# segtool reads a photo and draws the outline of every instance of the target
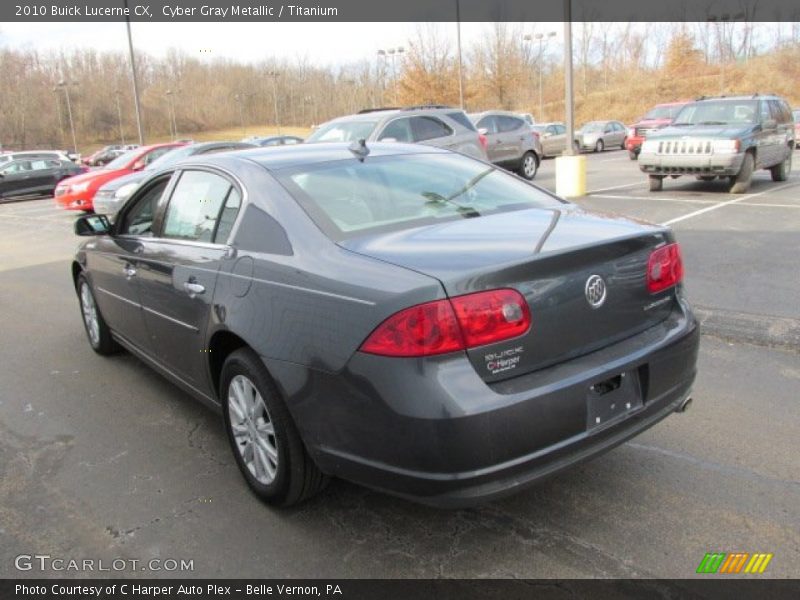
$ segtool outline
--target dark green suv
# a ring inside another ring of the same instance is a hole
[[[661,191],[665,177],[677,177],[683,175],[694,175],[699,179],[710,181],[717,177],[729,179],[731,193],[745,193],[749,188],[753,172],[758,169],[770,169],[773,181],[786,181],[791,170],[792,153],[795,146],[795,129],[791,110],[786,102],[777,96],[756,94],[747,96],[702,98],[685,106],[678,114],[670,126],[649,137],[642,146],[638,161],[641,170],[649,175],[650,191]]]

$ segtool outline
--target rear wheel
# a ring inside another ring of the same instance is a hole
[[[595,152],[603,152],[604,150],[604,143],[602,139],[598,139],[595,146]]]
[[[95,352],[101,355],[109,355],[118,351],[119,347],[112,337],[111,333],[98,308],[91,288],[85,275],[81,273],[78,277],[77,288],[84,325],[90,345]]]
[[[661,191],[663,188],[663,176],[651,175],[649,177],[649,190],[652,192]]]
[[[738,174],[731,178],[731,184],[730,193],[735,194],[741,194],[746,192],[749,188],[751,183],[754,166],[754,159],[753,154],[749,152],[745,154],[742,165]]]
[[[792,161],[792,153],[791,149],[786,159],[781,163],[770,169],[772,180],[777,182],[786,181],[788,178],[791,171]]]
[[[624,137],[621,143],[620,148],[620,149],[625,150],[626,146],[626,143],[627,139],[625,138]]]
[[[220,392],[226,429],[236,462],[249,486],[261,500],[276,506],[289,506],[305,500],[323,489],[328,479],[316,466],[306,450],[290,415],[263,363],[251,349],[240,349],[231,354],[224,363],[221,376]]]
[[[629,151],[628,154],[630,160],[637,160],[638,158],[638,153],[634,151]]]
[[[522,176],[527,180],[531,180],[535,178],[538,168],[539,161],[536,156],[532,151],[528,151],[523,155],[518,172]]]

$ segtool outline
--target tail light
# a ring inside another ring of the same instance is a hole
[[[657,249],[650,255],[647,270],[647,285],[649,293],[657,293],[672,287],[680,283],[683,278],[683,264],[679,245],[676,242]]]
[[[486,135],[481,133],[479,133],[479,141],[482,147],[485,152],[488,152],[488,139]]]
[[[490,290],[417,305],[403,310],[389,317],[370,334],[360,348],[361,352],[386,356],[407,357],[416,357],[442,354],[494,343],[522,335],[530,329],[531,315],[526,301],[520,293],[511,289]]]

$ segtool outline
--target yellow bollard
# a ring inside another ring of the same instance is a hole
[[[586,195],[586,157],[582,155],[567,156],[556,156],[556,195],[565,198],[572,198]]]

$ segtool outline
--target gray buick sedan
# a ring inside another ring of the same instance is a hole
[[[669,228],[588,212],[486,162],[434,148],[393,143],[304,145],[195,157],[152,175],[131,196],[113,225],[102,215],[86,215],[75,221],[76,234],[87,236],[71,267],[89,344],[101,355],[125,348],[196,398],[221,411],[235,459],[252,491],[270,504],[287,506],[316,494],[332,475],[434,506],[462,506],[506,494],[616,446],[688,405],[696,370],[699,330],[683,294],[681,252]]]

